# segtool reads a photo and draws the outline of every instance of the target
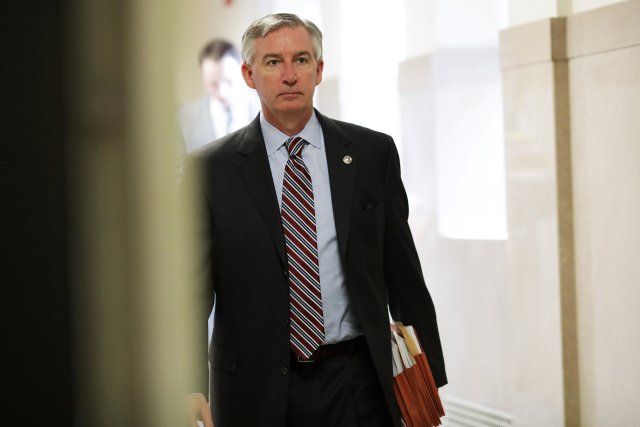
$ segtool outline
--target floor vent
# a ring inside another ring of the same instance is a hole
[[[442,420],[443,427],[508,427],[512,425],[512,420],[511,415],[501,411],[496,410],[471,402],[451,396],[447,396],[441,395],[442,400],[446,415]]]

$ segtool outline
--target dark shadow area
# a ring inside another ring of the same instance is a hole
[[[65,30],[68,3],[60,0],[35,3],[15,2],[5,16],[1,85],[3,97],[2,129],[4,134],[0,167],[5,175],[2,207],[5,274],[3,278],[4,322],[8,330],[2,343],[9,360],[4,363],[3,388],[10,398],[2,418],[3,425],[32,425],[73,426],[73,382],[70,265],[68,253],[69,239],[66,147],[65,66],[66,61]]]

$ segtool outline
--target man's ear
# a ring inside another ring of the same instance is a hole
[[[250,88],[255,89],[255,84],[252,77],[253,73],[249,66],[245,63],[243,63],[241,67],[242,75],[245,82]]]
[[[316,85],[316,86],[320,84],[322,80],[323,75],[324,61],[322,60],[318,62],[317,66]]]

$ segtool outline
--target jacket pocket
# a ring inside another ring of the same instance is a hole
[[[218,345],[214,345],[213,348],[212,361],[212,365],[215,370],[223,371],[230,373],[235,373],[237,369],[238,365],[238,354],[225,348]]]
[[[362,254],[367,261],[378,262],[380,261],[383,250],[385,224],[384,222],[385,214],[383,204],[366,204],[356,217],[356,223],[354,229],[354,240],[359,242],[359,248]]]

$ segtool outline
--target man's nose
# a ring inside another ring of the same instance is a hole
[[[285,84],[292,85],[296,83],[297,79],[297,77],[296,70],[293,63],[286,63],[284,64],[283,73],[283,81]]]

